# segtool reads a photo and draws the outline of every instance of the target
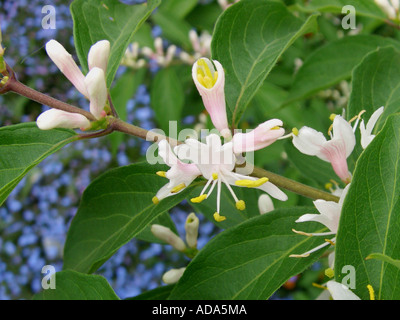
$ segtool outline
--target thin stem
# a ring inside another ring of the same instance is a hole
[[[92,121],[96,121],[97,120],[91,113],[87,111],[56,99],[35,90],[25,85],[20,82],[15,78],[10,78],[6,86],[7,91],[11,91],[16,93],[29,99],[50,107],[72,113],[78,113],[83,115],[87,118]]]
[[[311,187],[290,179],[271,172],[265,170],[261,168],[255,167],[253,170],[252,176],[259,177],[257,178],[267,177],[271,183],[277,186],[301,195],[315,200],[320,199],[330,201],[338,202],[339,198],[327,192]]]

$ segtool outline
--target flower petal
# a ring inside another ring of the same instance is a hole
[[[88,129],[91,125],[89,120],[84,116],[80,114],[76,113],[71,113],[64,111],[56,109],[50,109],[40,114],[36,121],[38,127],[42,130],[48,130],[56,128],[61,128],[76,129],[74,128]]]
[[[88,93],[84,81],[85,77],[77,65],[72,57],[65,49],[60,43],[55,40],[51,40],[46,43],[46,51],[48,55],[66,77],[76,88],[80,92],[85,96],[88,97]]]
[[[95,67],[101,68],[104,72],[106,75],[108,61],[110,52],[110,42],[107,40],[101,40],[92,45],[89,51],[88,58],[88,62],[89,70],[91,70]]]
[[[320,155],[323,144],[327,141],[323,134],[309,127],[303,126],[299,131],[298,135],[293,135],[293,143],[296,148],[301,152],[307,155],[314,156]],[[323,159],[324,161],[328,161],[327,159]]]
[[[90,111],[98,120],[105,115],[103,111],[107,100],[107,90],[105,76],[104,72],[101,68],[95,67],[89,71],[85,78],[85,84],[89,95],[90,105]]]

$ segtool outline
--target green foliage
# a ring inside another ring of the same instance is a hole
[[[133,39],[135,33],[149,16],[154,9],[160,4],[161,0],[150,0],[143,4],[137,5],[125,5],[118,1],[108,0],[101,1],[93,0],[75,0],[71,5],[71,11],[74,22],[74,37],[77,54],[82,68],[84,72],[88,72],[88,67],[87,58],[90,47],[99,40],[108,40],[111,44],[111,51],[106,75],[108,88],[110,87],[125,51]]]
[[[387,300],[400,298],[400,270],[394,266],[383,261],[372,260],[364,261],[371,254],[377,252],[395,259],[400,259],[400,239],[398,229],[400,225],[400,186],[398,182],[400,178],[400,172],[398,168],[400,164],[400,137],[399,133],[400,121],[400,116],[396,114],[388,118],[384,127],[360,157],[357,163],[352,182],[343,206],[337,237],[335,267],[338,272],[335,276],[337,281],[341,281],[340,269],[347,265],[353,266],[356,271],[356,284],[355,293],[363,299],[368,299],[367,285],[372,285],[376,293],[377,299]]]
[[[0,181],[0,204],[3,204],[6,199],[11,192],[28,172],[48,156],[56,152],[69,143],[79,138],[74,131],[63,129],[55,129],[47,131],[40,130],[35,123],[21,123],[21,124],[10,126],[0,128],[0,164],[1,168]]]
[[[91,275],[79,273],[71,270],[66,270],[55,273],[55,289],[50,288],[42,291],[33,297],[34,300],[119,300],[119,299],[105,278],[98,275]]]
[[[205,299],[240,300],[251,299],[262,300],[267,299],[289,278],[301,272],[314,262],[321,255],[322,251],[313,254],[307,259],[290,258],[289,255],[306,252],[321,243],[321,239],[317,239],[298,235],[292,232],[292,228],[296,228],[295,221],[301,214],[316,212],[314,208],[304,207],[280,209],[248,220],[223,232],[211,240],[189,264],[184,274],[171,293],[169,299],[200,300]],[[322,233],[325,229],[314,223],[309,223],[304,230]]]

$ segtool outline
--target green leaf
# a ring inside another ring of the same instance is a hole
[[[291,228],[300,228],[295,222],[298,217],[306,213],[314,213],[316,209],[305,207],[294,207],[292,208],[278,209],[274,211],[248,220],[215,236],[195,257],[188,266],[185,272],[171,293],[169,299],[187,299],[228,300],[267,299],[286,281],[291,277],[300,273],[319,258],[323,251],[322,249],[306,258],[293,258],[288,256],[292,254],[301,254],[321,244],[324,240],[319,237],[306,237],[293,233]],[[311,222],[302,224],[300,230],[315,232],[322,232],[327,230],[317,223]]]
[[[358,160],[350,188],[344,202],[337,235],[335,260],[336,280],[341,281],[343,275],[339,272],[345,266],[354,266],[356,273],[356,287],[355,292],[361,299],[368,299],[369,295],[366,286],[372,285],[378,299],[389,300],[395,300],[400,298],[400,270],[394,266],[384,262],[374,260],[364,261],[370,254],[378,252],[396,259],[400,259],[400,235],[399,231],[400,221],[400,169],[400,115],[396,114],[388,118],[386,123],[382,130],[365,150]]]
[[[168,0],[163,3],[159,10],[161,11],[170,13],[173,12],[176,16],[177,17],[181,19],[185,18],[194,8],[197,4],[199,0]]]
[[[292,102],[299,99],[304,99],[321,90],[332,86],[343,80],[351,77],[352,71],[362,60],[366,55],[380,47],[392,45],[399,47],[399,42],[392,39],[369,35],[356,35],[358,36],[345,37],[336,41],[331,42],[324,46],[314,51],[304,62],[302,66],[295,75],[291,90],[285,104]]]
[[[385,255],[378,253],[373,253],[366,257],[366,260],[377,259],[388,263],[391,264],[400,269],[400,260],[395,260]]]
[[[284,51],[299,37],[315,27],[317,15],[312,15],[305,21],[295,17],[289,12],[283,3],[275,1],[259,0],[242,0],[224,11],[218,20],[215,29],[212,42],[212,50],[213,58],[219,61],[224,67],[226,76],[225,91],[228,108],[234,123],[238,122],[245,109],[261,85]]]
[[[70,270],[65,270],[60,272],[55,273],[55,289],[50,288],[42,291],[33,297],[34,300],[119,300],[119,297],[115,293],[105,278],[98,275],[89,275],[80,273]]]
[[[384,48],[379,48],[375,51],[367,55],[359,65],[355,68],[353,73],[352,90],[348,107],[347,118],[350,119],[363,110],[367,111],[362,117],[368,120],[374,111],[383,105],[385,108],[384,112],[381,116],[375,126],[374,132],[378,132],[382,127],[389,115],[400,111],[400,52],[391,46]]]
[[[312,0],[307,3],[307,5],[303,6],[297,4],[296,8],[306,12],[313,12],[317,11],[324,12],[329,12],[338,14],[342,14],[342,8],[349,5],[354,6],[356,15],[364,16],[381,20],[385,20],[386,16],[381,9],[377,6],[373,0]]]
[[[60,149],[67,144],[77,139],[78,135],[74,131],[65,129],[41,130],[37,127],[36,123],[23,123],[15,125],[0,128],[0,206],[6,199],[11,192],[26,174],[34,167],[47,157]]]
[[[99,1],[97,0],[75,0],[70,7],[74,25],[74,40],[78,56],[83,72],[88,72],[87,58],[90,47],[99,40],[106,40],[110,41],[111,49],[106,78],[107,78],[107,86],[110,87],[122,59],[128,46],[131,42],[135,33],[156,7],[160,4],[161,0],[148,0],[146,3],[134,5],[126,5],[118,1],[108,0]]]
[[[170,67],[169,68],[161,69],[154,78],[151,88],[150,94],[152,107],[155,112],[155,117],[162,130],[167,133],[169,132],[169,121],[180,121],[182,110],[184,105],[185,97],[183,88],[174,68]]]
[[[171,292],[174,287],[174,285],[165,285],[143,293],[137,296],[130,298],[125,299],[127,300],[166,300],[169,296]]]
[[[114,169],[107,172],[92,182],[84,192],[78,211],[72,222],[68,232],[64,252],[64,269],[70,269],[86,273],[91,273],[95,271],[124,244],[139,234],[159,216],[183,200],[197,184],[193,183],[185,190],[175,195],[162,200],[157,206],[151,202],[158,189],[167,183],[166,179],[156,176],[156,172],[165,169],[165,166],[155,165],[150,165],[146,163],[140,163]]]

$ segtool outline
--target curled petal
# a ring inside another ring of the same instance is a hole
[[[107,90],[104,71],[97,67],[92,68],[89,72],[85,78],[85,84],[89,95],[90,105],[90,111],[98,120],[105,115],[103,111],[106,103],[107,97]]]
[[[365,128],[364,120],[362,120],[360,124],[361,140],[361,144],[364,150],[367,146],[368,146],[373,139],[374,139],[375,135],[372,135],[373,128],[375,127],[376,123],[382,114],[384,110],[384,107],[381,107],[375,111],[370,118]]]
[[[48,130],[56,128],[64,128],[73,129],[75,128],[88,129],[91,125],[89,120],[84,116],[80,114],[76,113],[71,113],[56,109],[51,109],[46,111],[39,115],[36,122],[38,127],[42,130]]]
[[[101,40],[92,45],[89,51],[88,58],[88,62],[89,70],[91,70],[95,67],[101,68],[104,72],[105,73],[106,73],[107,67],[110,51],[110,42],[107,40]]]
[[[46,51],[48,55],[66,77],[76,88],[80,92],[88,98],[88,93],[84,81],[85,77],[77,65],[72,57],[65,49],[60,43],[55,40],[50,40],[46,45]]]
[[[349,288],[342,284],[332,280],[327,282],[327,287],[331,295],[334,300],[360,300],[360,298],[352,292],[351,292]]]
[[[298,135],[293,135],[293,143],[296,148],[301,152],[307,155],[314,156],[319,155],[322,147],[326,141],[326,139],[322,133],[315,130],[309,127],[305,127],[300,128]],[[326,158],[322,160],[328,161]]]
[[[334,141],[340,141],[344,144],[345,154],[346,159],[352,152],[355,146],[356,142],[355,135],[351,126],[349,122],[347,122],[344,118],[340,116],[336,116],[333,122],[332,139]]]
[[[233,137],[233,149],[235,153],[251,152],[257,150],[264,148],[268,146],[274,142],[280,137],[284,135],[284,129],[280,127],[283,125],[282,121],[277,119],[273,119],[265,122],[261,124],[255,129],[248,133],[236,133]]]

